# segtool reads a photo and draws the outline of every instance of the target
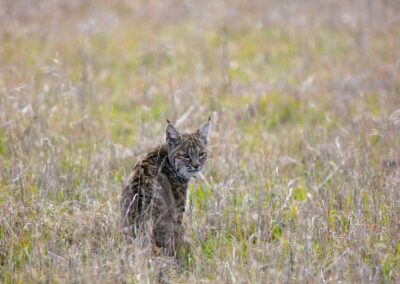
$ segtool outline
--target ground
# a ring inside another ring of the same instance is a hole
[[[0,280],[7,283],[46,282],[153,282],[159,280],[174,282],[260,283],[271,282],[397,282],[400,278],[400,8],[398,1],[337,0],[333,1],[183,1],[173,0],[161,1],[46,1],[2,0],[0,7]],[[122,186],[138,158],[150,148],[163,141],[167,118],[178,123],[178,129],[193,130],[207,120],[211,114],[213,123],[210,135],[210,157],[203,177],[191,182],[185,222],[191,249],[178,260],[152,255],[137,242],[130,244],[123,240],[119,226],[119,200]]]

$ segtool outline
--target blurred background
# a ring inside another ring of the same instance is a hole
[[[235,281],[261,282],[266,278],[277,281],[394,281],[399,279],[400,247],[399,195],[400,89],[400,2],[396,0],[198,1],[86,1],[82,0],[56,1],[0,0],[0,275],[3,282],[34,280],[41,281],[152,281],[158,278],[158,264],[148,255],[123,243],[119,233],[119,195],[123,184],[137,158],[164,139],[165,118],[176,121],[179,129],[193,131],[212,114],[211,153],[204,179],[192,182],[187,213],[188,234],[194,245],[193,251],[187,255],[184,273],[171,272],[170,281]]]

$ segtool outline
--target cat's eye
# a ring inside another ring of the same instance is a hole
[[[187,154],[185,154],[181,156],[185,159],[190,159],[190,156]]]
[[[206,152],[200,152],[199,155],[199,157],[204,157],[206,154]]]

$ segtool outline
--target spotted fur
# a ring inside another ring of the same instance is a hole
[[[201,171],[207,159],[207,138],[210,126],[210,120],[195,132],[190,134],[180,134],[170,122],[166,129],[166,143],[158,146],[149,152],[134,166],[133,171],[126,185],[123,189],[121,201],[121,214],[123,227],[135,236],[139,233],[149,231],[153,242],[157,246],[165,249],[170,253],[174,253],[181,242],[183,230],[182,225],[182,219],[184,211],[188,185],[191,178],[197,176]]]

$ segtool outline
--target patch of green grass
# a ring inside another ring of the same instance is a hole
[[[302,120],[303,118],[300,112],[300,107],[299,103],[296,99],[289,95],[280,93],[270,93],[261,97],[259,101],[259,106],[260,114],[266,118],[268,122],[267,126],[270,131],[278,127],[281,127],[288,123],[295,123],[302,124]]]
[[[3,130],[1,128],[0,130],[0,155],[5,155],[3,156],[7,155],[7,138]]]

